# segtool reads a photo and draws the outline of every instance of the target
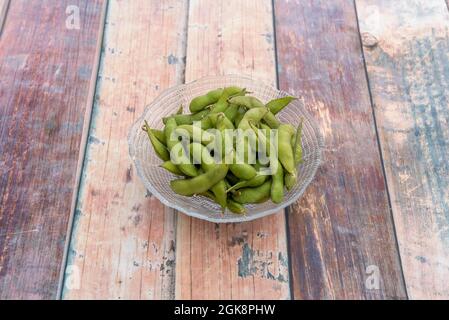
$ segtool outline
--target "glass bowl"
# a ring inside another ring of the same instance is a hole
[[[306,110],[300,100],[294,100],[276,116],[283,122],[289,123],[296,127],[299,123],[300,117],[304,118],[302,143],[303,147],[303,163],[298,166],[298,182],[289,192],[285,191],[284,201],[279,204],[268,201],[264,203],[245,206],[247,211],[246,215],[238,215],[227,210],[223,213],[220,207],[209,199],[202,196],[187,197],[178,195],[171,190],[169,182],[177,177],[159,166],[163,162],[156,155],[146,133],[141,128],[145,119],[151,128],[162,129],[163,125],[162,118],[175,113],[182,104],[185,113],[189,113],[188,106],[192,98],[203,94],[212,89],[234,85],[242,87],[264,102],[288,95],[288,93],[278,90],[274,87],[249,77],[233,75],[205,77],[187,84],[175,86],[165,91],[147,106],[142,116],[133,124],[128,137],[130,155],[136,167],[138,175],[148,190],[164,204],[193,217],[217,223],[238,222],[248,221],[266,216],[280,211],[294,202],[300,197],[313,178],[320,163],[323,141],[315,122]]]

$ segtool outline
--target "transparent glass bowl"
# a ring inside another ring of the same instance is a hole
[[[162,129],[163,125],[162,118],[174,113],[183,105],[185,114],[189,112],[188,106],[192,98],[205,93],[210,90],[233,85],[242,87],[264,102],[288,95],[288,93],[278,90],[274,87],[248,77],[233,75],[221,76],[206,77],[190,83],[170,88],[157,97],[154,102],[147,106],[142,116],[133,124],[128,138],[130,155],[134,162],[139,176],[148,190],[164,204],[188,215],[198,218],[217,223],[248,221],[266,216],[280,211],[294,202],[300,197],[313,178],[320,163],[323,140],[314,121],[304,108],[300,100],[293,101],[276,116],[283,122],[289,123],[296,127],[299,123],[300,117],[304,117],[302,142],[303,148],[304,162],[298,166],[298,182],[289,192],[285,191],[284,201],[280,204],[276,204],[270,201],[260,204],[246,205],[247,215],[238,215],[227,210],[223,213],[220,207],[210,200],[202,196],[185,197],[176,194],[171,190],[169,182],[177,177],[159,166],[163,162],[156,155],[146,134],[141,128],[145,119],[151,128]]]

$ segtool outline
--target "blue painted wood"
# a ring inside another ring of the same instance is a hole
[[[407,290],[411,299],[449,299],[449,110],[449,12],[443,0],[414,1],[356,0],[365,55],[384,161]]]

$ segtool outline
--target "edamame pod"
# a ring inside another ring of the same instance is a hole
[[[170,116],[173,117],[176,121],[177,125],[182,125],[191,124],[195,121],[200,121],[206,116],[209,114],[210,110],[205,110],[192,114],[177,114]],[[167,119],[171,117],[166,117],[164,118],[163,119],[163,123],[166,124]]]
[[[280,162],[278,160],[277,169],[275,173],[272,177],[271,192],[271,198],[274,203],[278,203],[282,202],[284,195],[284,174],[282,166]]]
[[[163,130],[154,129],[150,129],[150,130],[153,134],[159,141],[165,145],[166,145],[165,135]]]
[[[170,185],[173,191],[180,195],[189,196],[196,194],[199,194],[208,190],[214,185],[220,181],[225,178],[229,167],[225,164],[216,164],[211,170],[191,179],[179,179],[170,181]]]
[[[278,129],[278,156],[281,163],[285,170],[290,173],[293,173],[295,169],[293,150],[291,144],[291,138],[294,133],[294,129],[291,125],[285,124],[281,124]]]
[[[288,191],[292,189],[297,182],[297,177],[296,168],[294,173],[285,173],[284,178],[284,182],[285,186]]]
[[[295,142],[293,148],[294,154],[294,158],[295,166],[296,166],[303,161],[302,156],[303,156],[302,141],[302,134],[303,120],[302,118],[298,126],[295,136]]]
[[[291,101],[295,100],[298,98],[291,96],[285,96],[287,97],[283,97],[276,99],[274,99],[267,103],[266,106],[271,112],[272,113],[275,115],[288,105]]]
[[[159,167],[161,167],[172,173],[176,175],[183,176],[184,174],[177,166],[170,161],[166,161]]]
[[[219,88],[219,89],[212,90],[206,93],[205,95],[199,96],[191,100],[191,102],[189,106],[190,111],[193,113],[203,110],[206,107],[217,102],[223,92],[223,89]]]
[[[270,198],[271,186],[272,181],[269,179],[260,186],[255,188],[244,188],[239,190],[235,193],[232,196],[235,201],[242,204],[256,203],[260,203],[265,201]]]
[[[156,137],[150,129],[150,128],[146,120],[145,119],[144,126],[141,128],[145,131],[146,131],[154,150],[157,156],[163,160],[166,161],[170,160],[170,156],[168,151],[164,144],[161,143]]]
[[[249,180],[240,181],[227,189],[226,192],[232,192],[232,191],[247,187],[257,187],[261,185],[266,181],[267,177],[267,175],[260,175],[258,174],[253,178]]]
[[[172,117],[168,119],[164,130],[166,138],[168,151],[170,151],[170,158],[177,164],[180,171],[189,176],[198,176],[198,171],[194,164],[190,163],[190,159],[188,158],[184,149],[182,146],[176,150],[173,148],[178,144],[180,144],[179,140],[175,137],[174,131],[177,129],[176,120]]]
[[[245,207],[241,204],[231,199],[228,199],[227,204],[228,209],[232,212],[238,214],[245,214],[246,212],[246,211]]]

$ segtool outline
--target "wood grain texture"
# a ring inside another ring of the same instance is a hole
[[[0,133],[0,299],[50,299],[56,296],[58,278],[65,240],[78,155],[84,114],[96,52],[103,1],[77,1],[80,15],[80,29],[70,29],[66,27],[66,9],[73,1],[17,1],[10,3],[7,17],[0,40]]]
[[[357,8],[365,54],[384,160],[407,289],[410,299],[449,299],[449,182],[449,116],[449,14],[445,2],[440,0],[408,1],[356,0]]]
[[[301,200],[291,207],[288,214],[289,239],[291,252],[294,299],[351,299],[406,298],[385,186],[359,38],[353,1],[296,0],[296,1],[275,1],[275,21],[278,53],[279,87],[302,97],[308,110],[312,112],[318,122],[325,140],[324,159],[316,177]],[[380,278],[379,288],[365,286],[375,275],[378,267]]]
[[[146,193],[145,188],[137,177],[128,152],[127,136],[130,126],[152,100],[165,89],[183,82],[187,9],[188,5],[186,0],[154,1],[125,1],[111,0],[108,7],[102,56],[84,166],[74,220],[71,243],[68,255],[67,270],[63,295],[64,299],[157,299],[174,298],[175,215],[173,211],[164,207],[156,198]]]
[[[2,28],[5,20],[8,8],[9,2],[9,0],[0,0],[0,36],[1,34]]]
[[[288,268],[284,212],[249,223],[231,224],[214,224],[187,217],[181,213],[178,217],[176,264],[176,299],[284,299],[289,298]],[[276,80],[271,1],[267,0],[235,1],[202,1],[194,0],[190,2],[187,51],[186,80],[188,82],[206,75],[223,74],[247,74],[274,84]]]

